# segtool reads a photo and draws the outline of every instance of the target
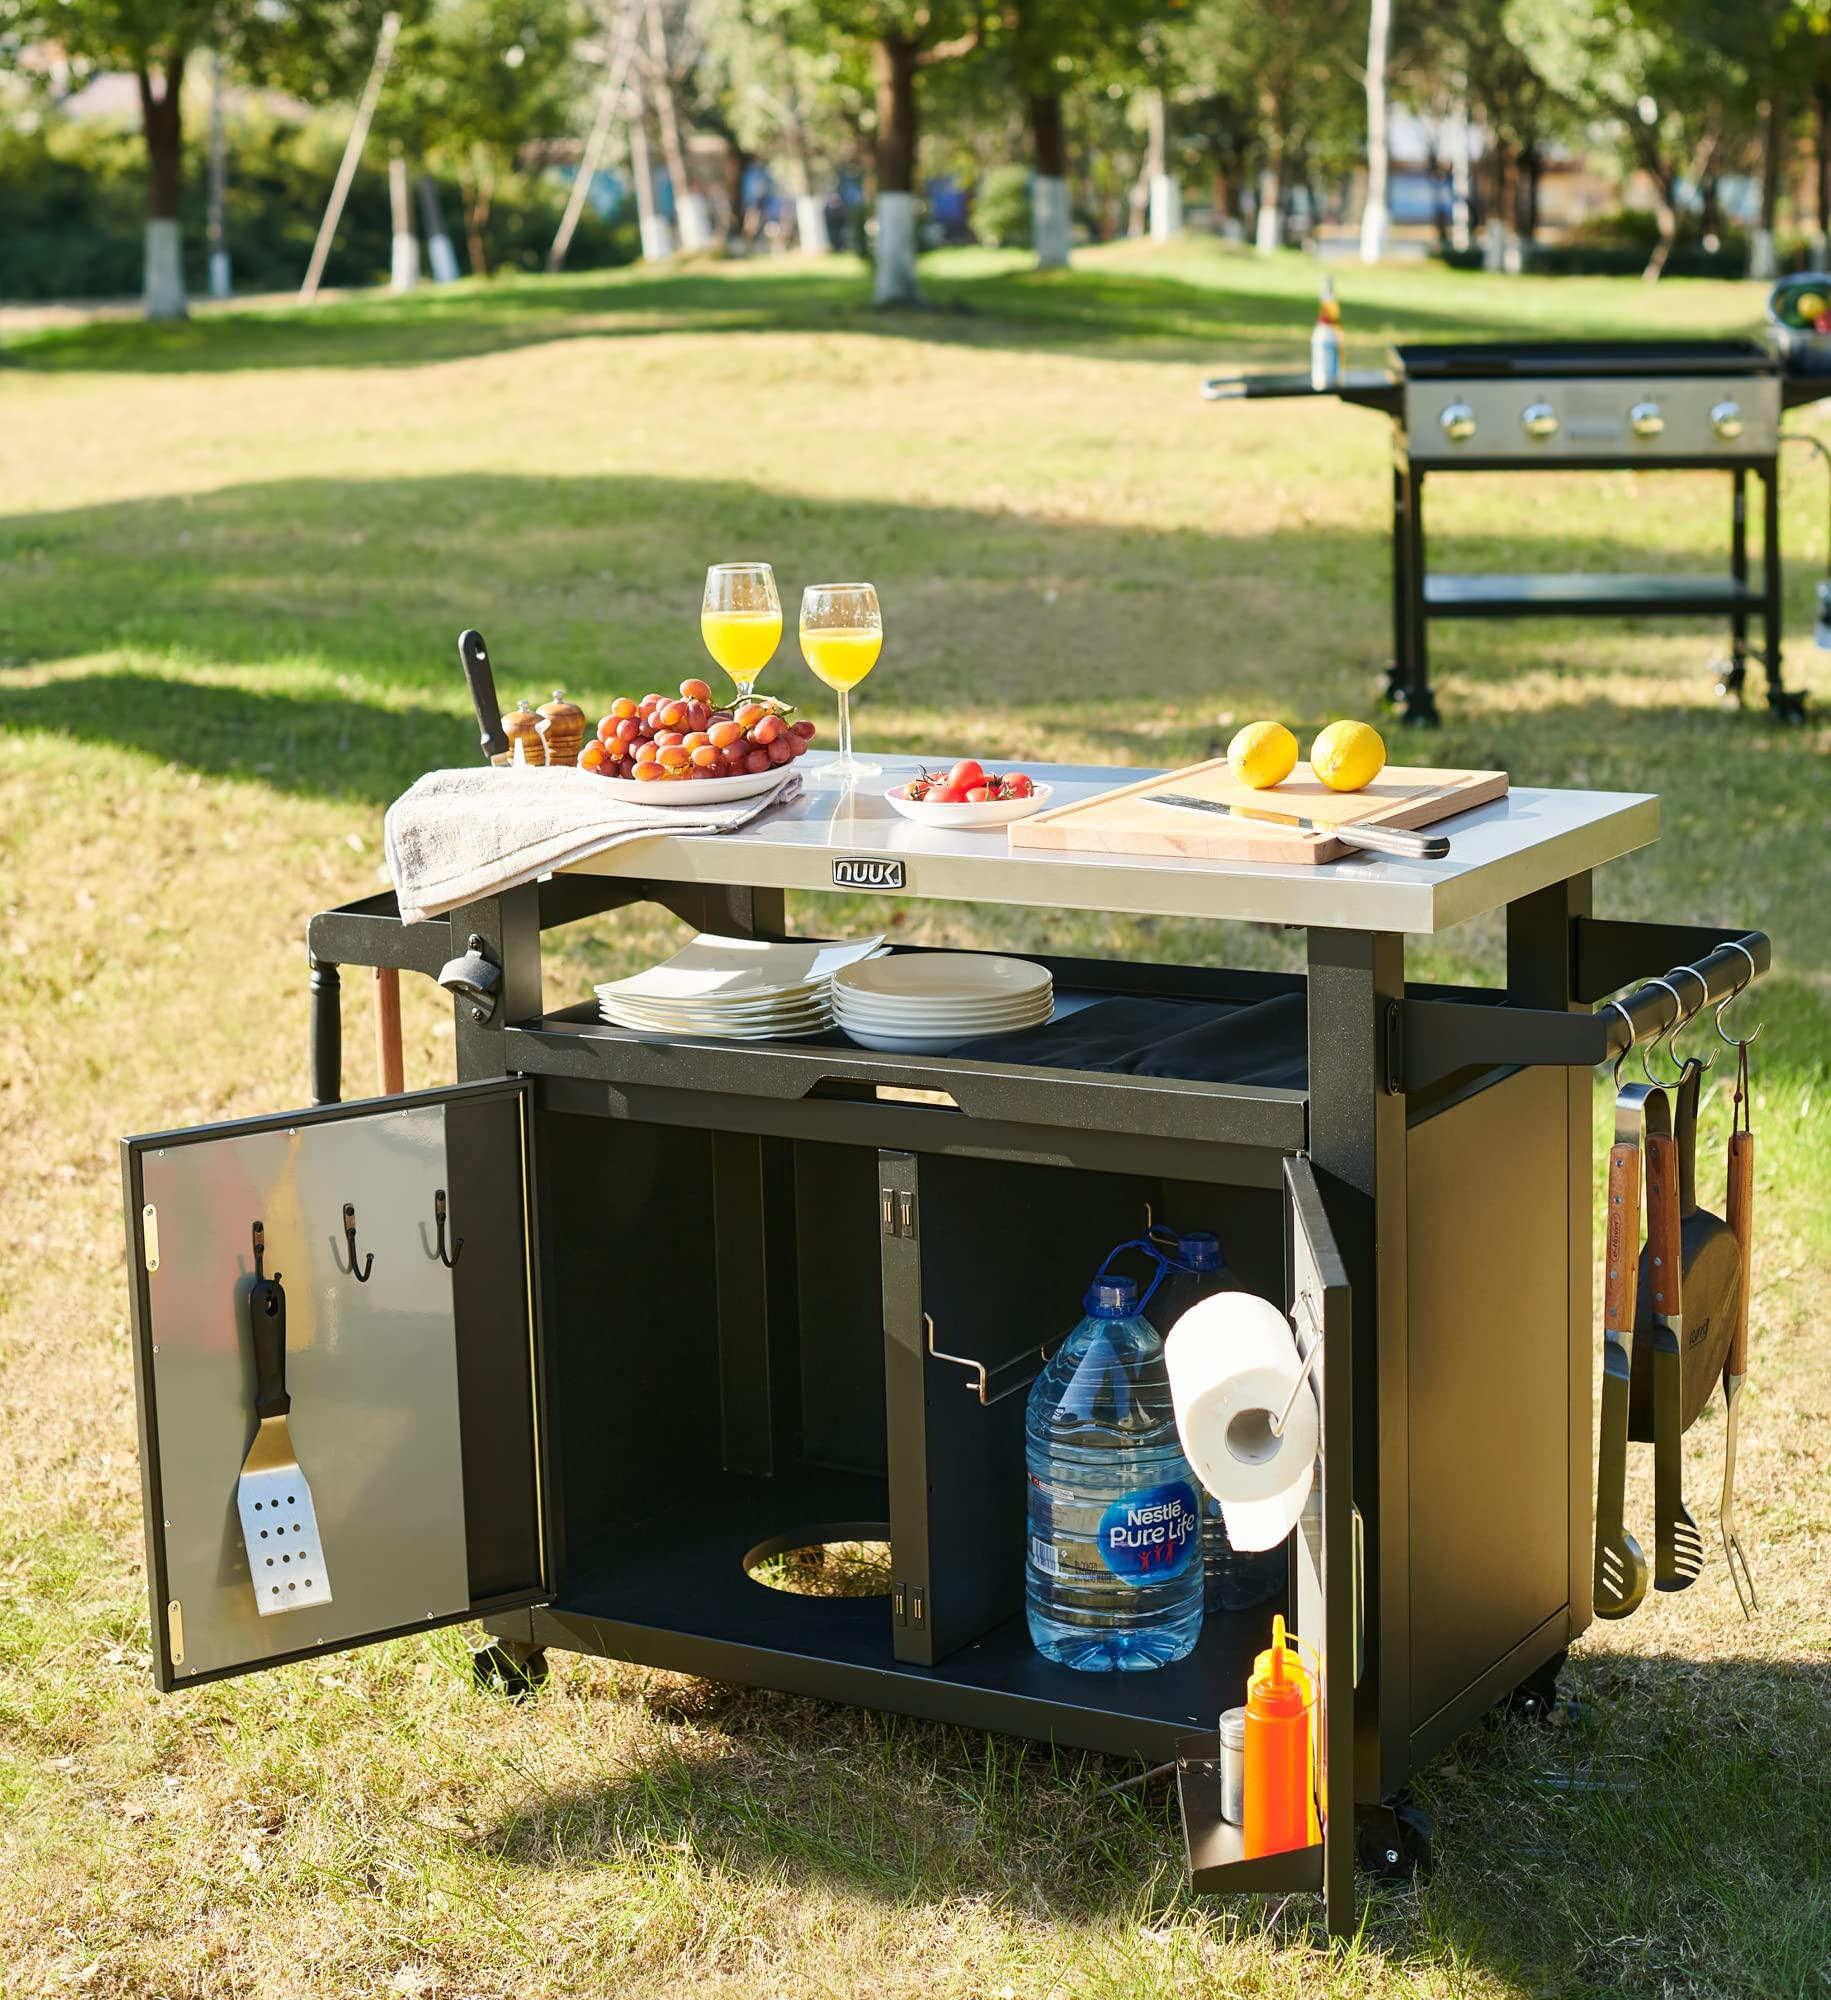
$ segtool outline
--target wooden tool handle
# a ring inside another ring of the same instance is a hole
[[[1608,1196],[1605,1242],[1605,1329],[1625,1335],[1631,1331],[1635,1319],[1640,1228],[1639,1148],[1625,1144],[1613,1147],[1609,1153]]]
[[[1652,1308],[1655,1314],[1677,1321],[1681,1311],[1680,1275],[1682,1255],[1678,1148],[1670,1136],[1649,1136],[1646,1143],[1647,1244]]]
[[[1749,1306],[1752,1275],[1752,1207],[1754,1164],[1754,1136],[1751,1131],[1739,1130],[1731,1134],[1728,1151],[1726,1217],[1739,1245],[1741,1280],[1734,1329],[1725,1364],[1725,1373],[1740,1377],[1746,1374]]]
[[[379,1093],[383,1095],[401,1094],[404,1090],[404,1079],[399,971],[393,967],[377,967],[374,971],[376,1004],[375,1027]]]

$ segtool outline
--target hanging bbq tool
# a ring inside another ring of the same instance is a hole
[[[238,1480],[237,1503],[258,1610],[263,1617],[329,1602],[332,1598],[311,1492],[294,1452],[287,1419],[292,1404],[285,1385],[285,1297],[278,1271],[270,1278],[264,1274],[264,1228],[258,1220],[253,1226],[255,1277],[247,1299],[255,1368],[255,1412],[260,1422]]]
[[[1717,1032],[1737,1051],[1737,1070],[1728,1153],[1726,1207],[1739,1246],[1741,1281],[1734,1328],[1722,1380],[1726,1407],[1723,1484],[1720,1507],[1720,1529],[1726,1560],[1745,1618],[1751,1621],[1759,1607],[1754,1582],[1733,1523],[1738,1406],[1747,1366],[1747,1323],[1752,1287],[1752,1207],[1754,1162],[1748,1053],[1754,1034],[1744,1040],[1730,1037],[1721,1024],[1728,999],[1716,1011]]]
[[[1620,1083],[1618,1060],[1615,1143],[1610,1151],[1605,1239],[1604,1351],[1596,1510],[1593,1603],[1598,1617],[1627,1618],[1643,1602],[1649,1583],[1649,1567],[1640,1543],[1624,1526],[1626,1457],[1640,1235],[1641,1152],[1643,1131],[1669,1131],[1671,1118],[1664,1093],[1653,1086]]]
[[[1672,1092],[1680,1203],[1681,1267],[1679,1286],[1683,1304],[1681,1430],[1688,1431],[1717,1389],[1731,1340],[1741,1285],[1740,1256],[1734,1233],[1723,1218],[1697,1207],[1696,1156],[1701,1077],[1706,1064],[1690,1056],[1682,1060],[1680,1075],[1666,1086]],[[1638,1442],[1654,1441],[1656,1434],[1652,1358],[1656,1350],[1648,1266],[1643,1260],[1640,1277],[1629,1435]],[[1649,1056],[1662,1038],[1668,1040],[1668,1055],[1679,1061],[1674,1044],[1692,1014],[1675,1013],[1673,1026],[1648,1049]],[[1669,980],[1690,969],[1681,967],[1658,984],[1677,995]]]
[[[1683,1468],[1682,1251],[1678,1148],[1673,1138],[1649,1133],[1646,1144],[1647,1271],[1642,1280],[1649,1292],[1652,1311],[1652,1390],[1654,1427],[1655,1587],[1662,1591],[1680,1591],[1694,1582],[1702,1567],[1703,1545],[1700,1530],[1683,1501]]]
[[[500,706],[494,686],[492,669],[483,636],[476,629],[467,629],[459,635],[458,652],[477,718],[481,727],[480,746],[493,765],[507,765],[511,756],[511,745],[503,729]]]

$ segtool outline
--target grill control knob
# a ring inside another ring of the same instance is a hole
[[[1716,436],[1725,440],[1735,440],[1743,434],[1744,422],[1738,403],[1727,399],[1714,404],[1709,413],[1711,425]]]
[[[1440,425],[1446,437],[1453,442],[1464,442],[1476,433],[1477,424],[1474,411],[1466,402],[1458,401],[1445,406],[1440,417]]]
[[[1646,399],[1633,405],[1628,414],[1629,425],[1634,437],[1642,439],[1654,439],[1661,435],[1665,427],[1665,421],[1657,403]]]
[[[1528,437],[1537,440],[1546,440],[1556,435],[1560,427],[1559,415],[1550,403],[1540,400],[1527,404],[1521,414],[1522,429]]]

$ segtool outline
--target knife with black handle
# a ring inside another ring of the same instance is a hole
[[[493,672],[481,632],[471,628],[461,633],[458,640],[459,658],[481,729],[480,746],[493,764],[504,765],[510,761],[511,746],[502,727],[500,706],[493,682]]]
[[[1448,836],[1388,827],[1326,821],[1276,810],[1238,807],[1185,793],[1147,794],[1148,802],[1182,810],[1198,811],[1264,824],[1329,835],[1353,849],[1417,860],[1442,859],[1450,853]]]

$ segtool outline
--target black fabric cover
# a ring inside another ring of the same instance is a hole
[[[960,1046],[954,1053],[973,1060],[1297,1089],[1307,1088],[1307,1015],[1305,995],[1296,992],[1257,1003],[1241,1004],[1147,998],[1116,998],[1097,1003],[1042,1027],[980,1039]]]

